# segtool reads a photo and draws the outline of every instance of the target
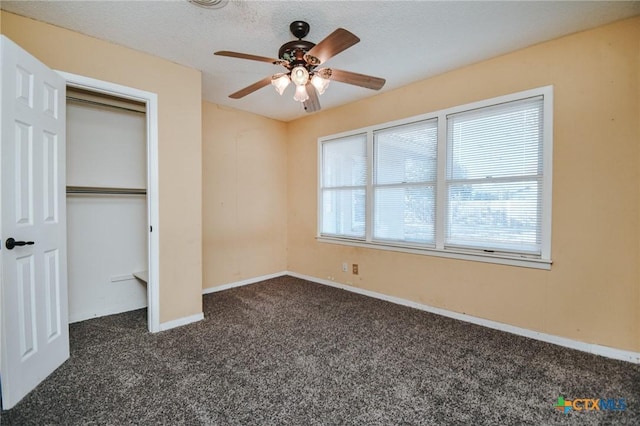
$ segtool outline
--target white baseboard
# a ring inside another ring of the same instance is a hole
[[[203,294],[216,292],[251,284],[286,275],[337,288],[382,300],[470,323],[514,334],[605,357],[629,362],[640,365],[640,352],[629,351],[580,341],[531,330],[494,321],[455,312],[372,291],[311,276],[290,271],[283,271],[276,273],[257,277],[209,288],[203,290]]]
[[[246,285],[253,284],[262,281],[283,276],[288,274],[287,270],[275,273],[261,276],[247,279],[239,281],[216,286],[203,289],[203,294],[208,294]]]
[[[619,349],[578,341],[571,339],[548,334],[468,315],[426,305],[400,298],[379,293],[315,277],[289,271],[285,273],[294,277],[360,294],[436,314],[462,321],[526,337],[609,358],[640,364],[640,352],[636,352]]]
[[[204,315],[201,311],[201,313],[196,314],[186,317],[180,318],[163,323],[160,324],[159,331],[164,331],[181,326],[196,322],[204,319]]]

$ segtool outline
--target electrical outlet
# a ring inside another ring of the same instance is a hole
[[[353,264],[352,267],[352,272],[354,275],[358,275],[359,271],[358,266],[358,264]]]
[[[342,265],[342,271],[346,273],[347,271],[348,273],[348,266],[347,262],[343,262]]]

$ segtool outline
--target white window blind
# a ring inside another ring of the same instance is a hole
[[[543,122],[543,97],[539,96],[447,116],[447,208],[445,238],[445,247],[475,248],[487,251],[501,251],[540,255],[542,236]]]
[[[321,184],[322,212],[321,235],[338,236],[361,239],[365,237],[367,160],[366,149],[367,137],[365,133],[344,138],[326,141],[322,145],[322,179]]]
[[[434,244],[435,234],[435,200],[437,152],[437,120],[433,119],[376,131],[373,132],[374,142],[374,182],[373,186],[374,204],[374,211],[373,240],[400,241],[411,243]]]

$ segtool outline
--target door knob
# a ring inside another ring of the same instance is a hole
[[[17,241],[13,238],[8,238],[6,241],[5,245],[8,250],[12,250],[14,247],[19,246],[32,245],[35,243],[32,241]]]

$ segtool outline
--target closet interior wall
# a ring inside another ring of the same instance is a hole
[[[147,307],[146,284],[132,275],[148,268],[147,180],[146,116],[143,105],[116,98],[68,89],[67,98],[67,146],[66,157],[69,321],[74,322],[101,316]]]

